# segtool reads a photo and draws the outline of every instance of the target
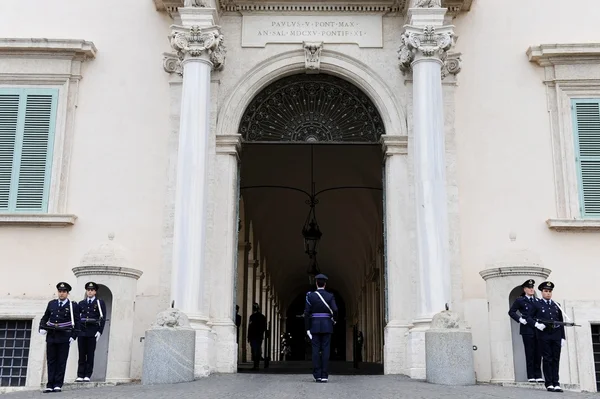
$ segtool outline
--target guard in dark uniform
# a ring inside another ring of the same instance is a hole
[[[320,382],[324,383],[328,382],[328,364],[330,356],[330,350],[331,336],[333,332],[333,328],[336,321],[338,310],[335,300],[334,295],[325,290],[327,278],[324,274],[320,274],[315,277],[317,290],[307,293],[304,313],[305,327],[307,334],[311,340],[312,346],[313,375],[316,382]]]
[[[565,332],[563,324],[557,324],[552,322],[563,322],[563,314],[559,305],[551,299],[554,286],[553,282],[545,281],[537,287],[542,293],[542,299],[538,301],[527,319],[528,324],[539,330],[539,334],[542,346],[543,368],[546,390],[553,392],[563,392],[560,386],[559,379],[559,367],[561,346],[565,344]]]
[[[89,282],[85,284],[86,294],[86,299],[79,302],[81,323],[81,328],[78,341],[79,356],[76,382],[89,382],[93,371],[96,344],[103,332],[105,324],[106,309],[105,302],[95,297],[99,287],[95,282]]]
[[[65,370],[69,352],[69,346],[77,337],[77,333],[80,327],[80,312],[78,304],[69,300],[68,297],[71,287],[67,282],[59,282],[56,286],[58,293],[58,299],[49,302],[44,314],[41,319],[39,329],[39,333],[46,336],[47,361],[48,379],[44,392],[61,392],[64,380]]]
[[[253,370],[258,370],[261,357],[261,352],[262,344],[267,325],[266,317],[261,313],[258,303],[253,303],[253,314],[249,317],[248,334],[247,338],[251,348],[251,354],[253,362]]]
[[[520,334],[522,337],[525,353],[527,372],[527,377],[529,382],[544,382],[541,370],[541,350],[539,342],[539,331],[527,323],[527,318],[530,312],[532,311],[539,299],[534,296],[535,292],[534,283],[536,282],[532,279],[528,279],[522,285],[524,293],[515,300],[508,313],[511,318],[520,324]]]

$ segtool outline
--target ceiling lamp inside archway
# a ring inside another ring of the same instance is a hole
[[[254,98],[244,113],[240,126],[240,133],[246,142],[336,142],[377,143],[384,132],[384,128],[380,115],[371,100],[360,89],[348,82],[335,76],[323,74],[315,75],[300,74],[283,78],[269,85]]]

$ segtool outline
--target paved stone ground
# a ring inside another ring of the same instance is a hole
[[[74,398],[115,399],[119,398],[178,399],[196,398],[275,399],[307,399],[312,398],[327,399],[332,398],[355,399],[371,398],[386,399],[408,398],[412,399],[439,398],[449,399],[456,398],[490,399],[494,398],[511,399],[535,399],[558,395],[563,398],[600,399],[600,393],[578,393],[574,392],[552,393],[542,390],[482,385],[463,387],[450,387],[430,384],[413,380],[403,376],[333,376],[328,384],[315,384],[310,375],[268,374],[241,374],[216,375],[192,382],[171,385],[147,386],[132,384],[65,391],[59,394],[43,394],[38,391],[21,392],[5,394],[6,399],[35,398],[41,397],[52,398]]]

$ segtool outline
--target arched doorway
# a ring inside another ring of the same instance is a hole
[[[385,305],[382,150],[379,141],[385,130],[381,116],[370,98],[347,80],[328,74],[311,75],[297,74],[282,78],[268,85],[251,100],[242,117],[238,130],[242,137],[240,192],[244,199],[244,227],[252,225],[254,241],[251,246],[260,245],[259,273],[260,279],[245,285],[257,292],[267,289],[266,302],[260,304],[272,326],[280,318],[287,318],[279,330],[292,333],[295,348],[292,359],[305,359],[301,315],[306,292],[314,288],[310,280],[318,271],[327,274],[343,311],[332,344],[332,359],[352,362],[352,328],[355,323],[370,337],[364,360],[379,363],[383,362],[383,337]],[[314,220],[322,234],[314,251],[303,233]],[[238,270],[238,286],[249,280],[244,268]],[[269,304],[274,299],[279,304],[274,311]],[[242,294],[243,298],[253,297],[247,292]],[[272,337],[279,341],[280,334]]]
[[[113,296],[111,291],[106,285],[99,284],[99,288],[97,292],[97,297],[105,303],[107,315],[104,315],[106,321],[101,339],[97,343],[94,359],[94,370],[91,381],[96,382],[104,382],[106,378],[108,359],[108,353],[112,311],[112,304]]]

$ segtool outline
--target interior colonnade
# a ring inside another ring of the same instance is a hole
[[[251,350],[248,341],[248,329],[249,319],[253,311],[253,304],[258,303],[261,312],[265,315],[267,322],[267,329],[263,343],[263,357],[278,361],[278,355],[280,351],[280,336],[285,330],[285,313],[283,309],[281,297],[272,279],[267,257],[261,253],[260,244],[253,231],[253,222],[244,220],[243,200],[240,200],[240,214],[239,229],[236,298],[236,305],[239,306],[240,324],[238,328],[238,359],[243,362],[251,362]],[[268,337],[269,344],[268,349],[264,349]]]
[[[383,252],[383,245],[379,245],[375,251],[375,253],[371,260],[366,264],[364,277],[361,280],[361,285],[353,301],[352,316],[353,324],[350,328],[349,334],[353,334],[352,327],[356,326],[356,334],[360,331],[362,334],[362,344],[358,345],[357,349],[362,351],[360,358],[363,362],[383,363],[384,328],[385,326],[385,280]],[[346,358],[349,360],[354,360],[354,356]]]

